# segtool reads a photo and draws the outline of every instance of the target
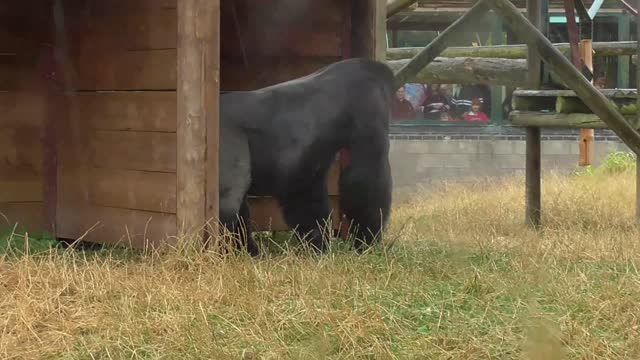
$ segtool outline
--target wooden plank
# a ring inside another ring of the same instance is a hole
[[[112,92],[96,92],[74,93],[67,95],[75,98],[76,114],[83,121],[89,123],[91,128],[98,130],[134,131],[176,132],[176,91],[114,91]]]
[[[344,0],[302,1],[280,0],[258,5],[255,0],[246,1],[222,2],[221,32],[226,35],[221,38],[221,53],[223,57],[230,56],[239,56],[241,52],[240,43],[244,45],[251,61],[254,57],[275,56],[341,56],[342,42],[341,30],[345,19],[344,8]],[[252,60],[251,65],[256,65]]]
[[[79,90],[176,90],[177,77],[176,68],[176,50],[167,50],[139,51],[128,51],[120,53],[100,56],[96,54],[83,56],[78,61],[78,80],[76,84]],[[224,90],[243,90],[259,88],[307,75],[342,58],[338,57],[283,57],[255,58],[254,61],[261,65],[245,68],[239,59],[231,61],[227,59],[222,63],[221,86]]]
[[[176,133],[144,132],[122,131],[95,131],[91,136],[91,166],[102,168],[168,172],[176,172]]]
[[[115,16],[129,13],[138,15],[156,11],[175,11],[177,7],[177,0],[111,0],[107,2],[100,0],[90,0],[88,5],[91,11],[90,15],[96,15]]]
[[[172,173],[164,173],[129,170],[105,169],[92,169],[90,176],[90,199],[92,205],[97,206],[121,208],[135,210],[142,210],[154,212],[171,213],[176,214],[176,175]]]
[[[513,96],[526,97],[572,97],[577,98],[578,96],[575,91],[562,89],[556,90],[547,90],[518,89],[513,92]],[[607,98],[622,99],[636,99],[637,93],[637,89],[597,89],[597,91]]]
[[[42,148],[40,141],[41,134],[38,128],[21,127],[19,128],[0,128],[0,170],[16,169],[39,174],[41,173],[43,157]],[[5,178],[6,173],[0,173],[0,178]]]
[[[10,203],[15,202],[40,202],[44,200],[43,191],[43,182],[41,177],[33,177],[23,178],[12,174],[9,179],[5,178],[0,178],[0,202]]]
[[[577,97],[566,97],[560,96],[556,98],[555,111],[561,113],[593,113],[592,109],[579,98]],[[615,107],[620,114],[625,115],[635,114],[637,112],[636,101],[635,99],[623,98],[611,98],[608,100],[611,105]]]
[[[242,28],[242,38],[245,48],[255,56],[339,56],[342,44],[339,31],[344,20],[339,8],[343,2],[334,0],[320,3],[314,2],[305,4],[309,6],[301,16],[306,16],[305,21],[298,21],[294,18],[286,17],[271,19],[265,18],[265,6],[251,6],[248,11],[237,14]],[[154,8],[143,11],[139,9],[131,13],[124,7],[116,7],[105,14],[94,10],[88,19],[87,34],[84,39],[93,49],[130,50],[173,49],[177,48],[177,16],[175,8]],[[221,25],[222,31],[230,36],[222,39],[222,55],[236,57],[243,54],[233,17],[232,7],[235,3],[230,2],[226,7],[225,20]]]
[[[45,118],[47,109],[46,99],[41,93],[33,92],[20,92],[0,91],[0,118],[0,128],[19,127],[39,127],[43,125],[43,119]]]
[[[509,113],[509,120],[513,126],[548,128],[577,128],[581,129],[585,128],[602,129],[607,129],[608,127],[596,114],[574,113],[567,114],[563,113],[530,111],[522,111],[516,110]],[[634,124],[635,115],[629,115],[624,117],[632,124]]]
[[[36,233],[44,231],[46,228],[45,223],[43,202],[22,202],[6,203],[0,202],[0,231],[11,229],[17,222],[18,232],[27,231],[30,233]]]
[[[175,49],[177,42],[177,19],[175,9],[155,8],[153,10],[130,12],[121,11],[116,13],[96,14],[90,17],[90,30],[84,40],[90,42],[93,49],[131,50],[146,50]]]
[[[16,91],[33,90],[37,89],[40,82],[36,73],[34,64],[26,63],[20,63],[18,57],[12,56],[0,56],[0,91]]]
[[[239,91],[246,90],[253,90],[290,80],[310,74],[321,68],[337,61],[341,60],[341,57],[331,57],[327,58],[323,57],[272,57],[259,59],[260,66],[254,66],[247,69],[238,61],[234,62],[223,61],[221,65],[220,82],[221,90]]]
[[[174,244],[176,233],[176,215],[124,209],[103,207],[76,207],[68,206],[58,209],[58,217],[57,230],[59,238],[76,240],[80,238],[84,241],[106,244],[127,246],[139,249]]]
[[[291,230],[284,220],[282,212],[276,199],[272,197],[249,197],[249,203],[252,225],[255,231],[287,231]],[[338,229],[340,220],[338,198],[338,196],[329,196],[332,212],[332,224],[334,229]]]
[[[177,78],[176,59],[176,49],[170,49],[113,52],[107,51],[97,51],[89,47],[80,52],[74,59],[75,67],[77,72],[75,85],[78,90],[175,90]]]

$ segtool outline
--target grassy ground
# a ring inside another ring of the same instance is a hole
[[[632,161],[616,155],[604,167],[570,177],[546,176],[543,182],[544,227],[538,234],[523,226],[524,190],[521,178],[446,186],[439,192],[423,195],[396,207],[388,238],[395,246],[359,256],[340,248],[320,260],[271,246],[270,256],[257,260],[176,253],[160,256],[108,251],[88,252],[54,250],[26,255],[15,252],[25,243],[6,248],[0,259],[0,358],[122,359],[151,358],[251,359],[392,358],[479,359],[621,359],[640,358],[640,273],[640,230],[633,226],[635,183]]]

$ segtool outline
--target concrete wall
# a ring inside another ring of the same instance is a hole
[[[462,180],[479,177],[497,177],[521,173],[524,178],[525,162],[525,143],[524,136],[473,136],[465,135],[455,136],[439,135],[392,135],[390,157],[394,182],[394,192],[399,200],[418,190],[428,190],[446,180]],[[578,169],[579,151],[579,138],[575,135],[569,136],[542,136],[542,165],[543,171],[553,170],[567,172]],[[596,137],[595,146],[594,165],[600,164],[607,155],[616,151],[630,151],[616,136]]]

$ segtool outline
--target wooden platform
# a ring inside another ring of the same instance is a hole
[[[571,90],[514,90],[512,97],[512,104],[513,110],[509,115],[509,120],[513,125],[531,127],[566,128],[603,129],[609,128],[605,122],[592,112],[590,108]],[[611,101],[618,109],[628,122],[638,128],[635,124],[637,123],[636,89],[600,89],[601,93]]]

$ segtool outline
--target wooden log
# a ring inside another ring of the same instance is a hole
[[[405,63],[395,72],[395,88],[399,87],[406,83],[410,79],[414,77],[424,68],[436,58],[447,46],[447,44],[455,38],[461,36],[461,31],[467,27],[473,21],[477,21],[483,14],[487,12],[488,8],[484,0],[480,0],[462,16],[455,21],[449,26],[409,61]]]
[[[555,109],[557,113],[592,113],[591,108],[577,97],[568,97],[560,96],[557,97]],[[636,101],[632,99],[620,98],[611,98],[607,101],[623,115],[631,115],[636,113],[637,111]]]
[[[535,228],[539,227],[541,223],[541,135],[540,128],[534,127],[527,127],[526,132],[525,180],[526,196],[525,222]],[[528,86],[533,89],[539,89],[541,85],[543,70],[543,64],[539,55],[528,45],[526,54],[528,67],[527,80]],[[546,35],[547,24],[545,19],[546,9],[548,4],[547,0],[527,0],[526,4],[528,17],[535,27]]]
[[[556,106],[557,96],[526,96],[521,95],[521,91],[516,90],[512,93],[512,97],[511,101],[513,110],[526,111],[554,111]]]
[[[546,128],[567,128],[590,129],[608,129],[607,124],[600,119],[597,115],[584,113],[573,113],[569,114],[553,112],[527,111],[516,110],[509,113],[509,120],[513,126]],[[631,124],[633,124],[634,116],[625,116],[625,119]]]
[[[495,58],[518,59],[523,59],[527,57],[527,46],[523,44],[515,45],[484,46],[472,47],[449,47],[440,54],[441,57],[478,57]],[[637,41],[620,41],[616,42],[593,42],[592,44],[594,57],[623,56],[635,55],[637,45]],[[401,48],[388,48],[386,59],[391,60],[410,59],[420,52],[424,48],[420,47],[405,47]],[[565,56],[569,56],[570,52],[570,45],[567,43],[556,43],[552,45]]]
[[[517,89],[513,91],[514,96],[531,97],[570,97],[579,98],[579,95],[575,91],[568,89],[545,89],[541,90],[523,89]],[[636,100],[637,90],[635,89],[597,89],[595,90],[607,98],[614,99],[627,99]]]
[[[415,81],[428,83],[461,84],[478,84],[501,85],[516,87],[522,86],[526,83],[527,75],[527,65],[526,60],[497,59],[485,58],[442,58],[438,57],[411,77],[404,80],[398,87],[407,82]],[[411,60],[387,61],[388,66],[395,71],[403,66]]]
[[[388,18],[407,8],[417,2],[417,0],[389,0],[388,2],[387,0],[386,11],[386,17]]]
[[[609,102],[605,96],[594,88],[592,84],[556,49],[552,45],[550,41],[529,21],[525,18],[509,0],[487,0],[493,9],[502,16],[504,20],[516,35],[526,41],[541,57],[546,64],[550,66],[551,70],[559,77],[587,104],[593,112],[606,122],[611,130],[634,152],[640,153],[640,135]]]
[[[217,182],[218,166],[218,121],[217,112],[219,44],[218,38],[219,24],[219,1],[185,0],[177,2],[178,29],[177,66],[177,197],[176,215],[178,235],[195,232],[202,235],[208,213],[218,214]],[[215,187],[215,191],[210,190]]]

